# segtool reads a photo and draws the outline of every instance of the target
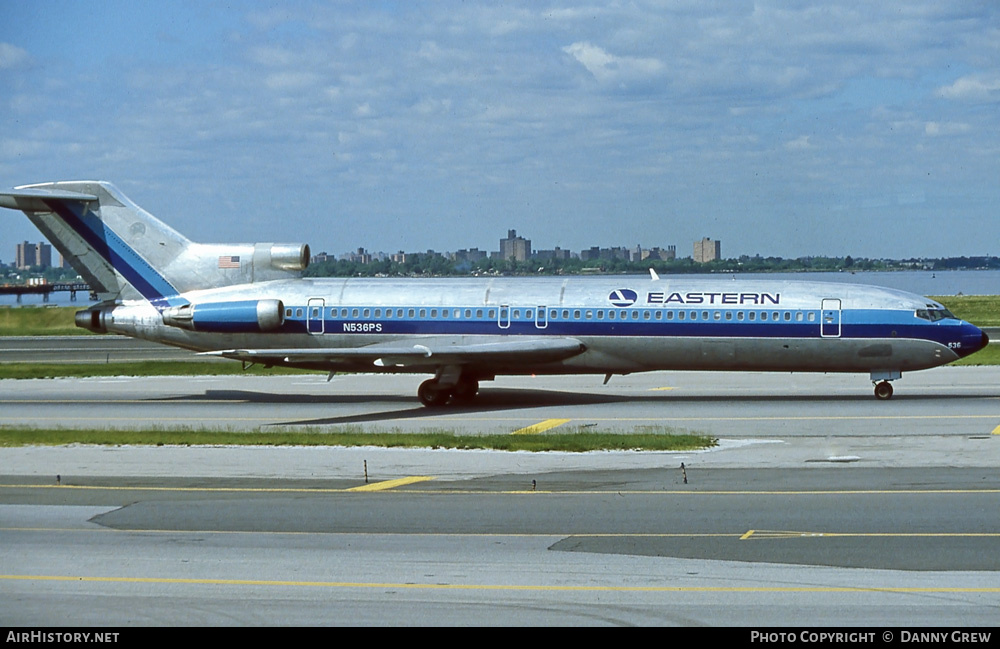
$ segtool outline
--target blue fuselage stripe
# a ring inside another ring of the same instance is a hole
[[[708,319],[702,319],[702,310],[698,309],[695,321],[690,319],[692,310],[686,310],[684,320],[678,320],[678,310],[674,310],[670,321],[663,311],[660,320],[655,319],[656,309],[615,309],[616,319],[551,319],[538,322],[533,318],[498,320],[499,307],[487,307],[493,310],[493,318],[394,316],[398,308],[392,307],[393,317],[373,317],[376,307],[333,307],[337,317],[331,316],[331,307],[325,307],[321,316],[323,334],[442,335],[507,335],[604,336],[807,339],[812,338],[879,339],[923,339],[947,345],[959,336],[980,334],[973,326],[958,320],[944,320],[932,323],[917,319],[911,310],[882,310],[872,309],[842,310],[836,322],[821,324],[821,310],[781,310],[779,320],[760,320],[760,310],[755,312],[755,321],[748,321],[749,313],[743,308],[743,320],[737,320],[736,310],[731,312],[732,318],[726,320],[726,311],[721,311],[718,320],[710,310]],[[309,306],[287,307],[285,325],[279,330],[286,333],[318,333],[319,318],[307,318]],[[466,307],[448,307],[449,313],[456,310],[464,314]],[[404,315],[413,307],[403,307]],[[773,319],[772,310],[767,310],[768,317]],[[790,314],[788,321],[783,318],[786,312]],[[582,312],[597,310],[585,307]],[[811,312],[815,320],[808,321]],[[802,321],[795,320],[802,313]]]

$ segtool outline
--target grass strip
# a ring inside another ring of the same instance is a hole
[[[717,446],[717,440],[710,436],[686,433],[666,427],[639,428],[637,432],[571,432],[547,433],[529,436],[504,434],[482,435],[461,435],[446,431],[418,432],[374,432],[356,429],[329,431],[318,429],[238,432],[209,430],[53,429],[22,427],[1,427],[0,432],[0,447],[81,444],[93,445],[182,446],[369,446],[388,448],[409,448],[522,451],[551,451],[578,452],[620,450],[665,451],[693,451]]]
[[[1000,296],[938,296],[932,298],[945,306],[957,317],[980,327],[991,327],[1000,326]]]

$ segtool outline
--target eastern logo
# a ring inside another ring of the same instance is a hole
[[[621,307],[627,307],[633,305],[636,301],[638,296],[635,291],[628,289],[618,289],[610,292],[608,299],[614,306]]]

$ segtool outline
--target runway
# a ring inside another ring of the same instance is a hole
[[[3,448],[0,457],[0,622],[12,625],[671,625],[916,627],[921,626],[993,626],[1000,599],[1000,434],[1000,382],[995,369],[945,368],[905,376],[891,402],[877,402],[859,376],[656,374],[613,378],[607,387],[596,377],[507,379],[483,386],[481,407],[432,412],[419,406],[413,392],[420,377],[281,378],[0,381],[0,421],[5,426],[35,417],[49,425],[171,426],[292,427],[321,431],[349,425],[369,430],[443,428],[465,433],[519,430],[542,421],[568,420],[553,429],[624,429],[661,424],[719,435],[719,448],[697,453],[546,454],[318,448]]]

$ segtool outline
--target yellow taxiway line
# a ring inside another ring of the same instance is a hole
[[[568,419],[548,419],[536,424],[513,431],[513,434],[517,435],[526,434],[537,434],[565,424],[572,420]]]

